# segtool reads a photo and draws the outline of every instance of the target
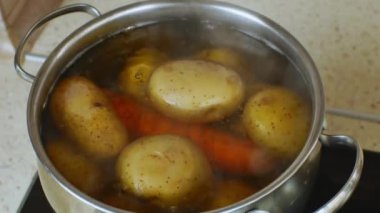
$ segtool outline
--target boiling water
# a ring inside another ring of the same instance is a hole
[[[73,75],[79,75],[84,76],[93,81],[100,87],[118,91],[118,77],[128,58],[141,48],[154,48],[168,55],[171,60],[182,59],[188,59],[205,49],[222,47],[231,49],[239,53],[243,59],[242,67],[247,71],[241,76],[246,86],[261,84],[281,85],[291,89],[308,100],[307,93],[307,87],[300,73],[285,56],[268,47],[262,42],[237,31],[218,25],[214,25],[207,22],[184,21],[174,21],[146,26],[131,30],[130,28],[111,36],[84,52],[72,62],[61,78]],[[103,192],[95,196],[95,198],[120,208],[130,209],[143,212],[164,212],[168,211],[189,212],[206,210],[210,208],[207,203],[196,203],[186,208],[178,207],[170,209],[163,209],[121,191],[114,175],[114,160],[98,163],[106,175],[108,175],[106,186]],[[265,177],[243,177],[216,171],[214,175],[220,181],[232,179],[240,180],[258,190],[264,187],[280,174],[287,166],[282,166],[280,170]],[[50,118],[48,110],[44,111],[43,135],[45,143],[53,138],[65,137],[57,129]],[[233,129],[233,122],[240,118],[240,110],[236,115],[222,121],[210,124],[216,128],[238,134],[242,133]],[[241,137],[247,137],[243,133]]]

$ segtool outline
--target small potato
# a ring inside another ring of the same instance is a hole
[[[246,90],[245,95],[247,100],[248,99],[257,93],[263,90],[269,89],[273,87],[272,85],[267,84],[259,82],[255,82],[246,86]]]
[[[295,157],[302,148],[307,138],[310,125],[311,115],[310,110],[306,103],[288,89],[276,87],[272,87],[264,90],[261,90],[249,99],[245,106],[243,114],[243,122],[250,138],[267,149],[280,157],[290,158]]]
[[[156,108],[168,116],[181,120],[189,122],[207,122],[220,120],[236,111],[243,99],[244,93],[244,86],[238,74],[231,70],[220,65],[208,62],[197,60],[178,60],[159,66],[152,75],[149,84],[149,93],[151,101]]]
[[[249,85],[253,82],[255,78],[255,70],[252,70],[252,67],[250,67],[243,55],[239,51],[229,48],[225,48],[214,48],[206,49],[202,51],[195,55],[194,59],[203,60],[213,62],[227,67],[237,72],[245,83]]]
[[[237,52],[231,49],[227,48],[210,48],[212,49],[207,49],[202,51],[195,56],[196,59],[199,59],[213,62],[221,64],[221,65],[229,67],[237,71],[242,69],[242,66],[244,66],[244,62],[242,56]]]
[[[53,92],[50,102],[50,112],[58,128],[78,145],[84,152],[93,157],[102,159],[116,156],[127,143],[128,135],[125,129],[114,113],[107,98],[101,90],[95,84],[83,77],[75,76],[62,80],[57,86]]]
[[[94,195],[100,192],[104,185],[104,181],[102,173],[100,169],[97,165],[92,162],[87,158],[76,152],[70,145],[67,141],[60,141],[48,141],[46,148],[47,153],[50,159],[59,172],[72,184],[80,190],[85,193],[90,195]]]
[[[141,198],[145,198],[160,206],[166,207],[189,204],[194,201],[202,200],[207,194],[207,190],[211,184],[212,174],[209,163],[201,151],[187,139],[178,136],[168,135],[160,135],[156,136],[144,137],[138,139],[126,147],[119,156],[116,167],[116,173],[121,183],[122,189],[131,193]]]
[[[218,181],[216,185],[216,190],[213,194],[214,197],[213,197],[209,206],[210,210],[225,207],[246,198],[254,193],[258,190],[252,186],[251,185],[240,180],[225,180],[223,181]]]
[[[152,212],[157,209],[157,208],[158,207],[144,201],[142,201],[135,197],[126,193],[118,192],[113,192],[103,195],[103,196],[100,200],[105,203],[114,207],[127,210],[130,211],[142,213],[148,213]]]
[[[147,98],[147,94],[146,90],[149,79],[154,69],[160,64],[167,60],[167,56],[155,49],[151,48],[143,48],[138,51],[130,58],[128,60],[123,70],[120,74],[119,79],[119,87],[125,92],[132,95],[140,100],[143,100]]]

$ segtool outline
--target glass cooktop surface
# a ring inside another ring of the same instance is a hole
[[[304,212],[312,212],[325,203],[343,186],[350,174],[354,161],[355,153],[351,150],[323,147],[321,153],[320,166],[315,184],[310,198],[307,204]],[[380,212],[380,154],[378,153],[368,151],[364,151],[364,164],[362,177],[358,186],[352,196],[339,212]],[[36,178],[20,210],[21,213],[38,212],[54,212],[43,193],[39,179]]]

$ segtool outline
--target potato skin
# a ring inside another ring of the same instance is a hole
[[[195,59],[199,59],[214,62],[231,68],[237,71],[241,70],[245,63],[244,64],[243,58],[239,53],[231,49],[227,48],[212,48],[208,49],[205,49],[198,53],[195,57]]]
[[[249,196],[254,194],[257,190],[257,189],[250,185],[240,180],[234,180],[233,179],[229,180],[217,181],[216,186],[216,190],[213,194],[213,198],[210,203],[209,205],[209,209],[211,210],[219,208],[225,207],[246,198]]]
[[[75,151],[68,142],[64,140],[56,140],[54,141],[48,141],[46,148],[47,153],[50,159],[59,172],[72,184],[80,190],[85,193],[90,195],[94,195],[100,192],[104,185],[104,181],[101,169],[89,159]]]
[[[160,111],[170,117],[187,122],[207,122],[220,120],[236,111],[242,101],[244,94],[244,86],[238,74],[232,70],[217,64],[209,62],[197,60],[180,60],[167,63],[158,67],[152,75],[149,84],[149,94],[152,104]]]
[[[119,86],[121,90],[143,101],[147,100],[147,87],[149,79],[155,68],[160,64],[167,60],[167,56],[158,50],[153,48],[144,48],[137,51],[132,57],[128,58],[127,62],[119,76]]]
[[[143,213],[157,212],[157,206],[154,205],[146,202],[142,201],[134,196],[131,195],[120,191],[116,191],[116,192],[107,193],[103,194],[102,198],[100,200],[105,203],[114,207],[127,210],[129,211]]]
[[[90,81],[83,77],[75,76],[64,79],[60,82],[53,92],[50,102],[50,112],[54,121],[58,128],[80,147],[85,152],[92,157],[102,159],[116,156],[126,144],[128,139],[128,135],[125,129],[114,113],[107,98],[99,88]]]
[[[144,137],[138,139],[126,147],[119,156],[116,166],[116,173],[121,183],[122,189],[131,193],[139,197],[149,199],[154,203],[161,206],[166,207],[181,205],[188,205],[196,201],[204,200],[207,195],[207,190],[210,186],[212,178],[212,173],[209,163],[201,151],[187,139],[178,136],[170,135],[157,135],[155,136]]]
[[[310,125],[311,115],[310,110],[306,103],[299,97],[289,90],[284,88],[276,87],[272,87],[258,92],[249,99],[245,106],[243,114],[243,122],[250,138],[267,149],[280,157],[290,158],[295,157],[302,148],[307,138]]]

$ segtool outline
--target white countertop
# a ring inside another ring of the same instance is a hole
[[[313,1],[305,0],[273,0],[269,1],[263,0],[250,1],[246,0],[235,0],[230,2],[239,4],[259,12],[269,17],[287,29],[304,45],[315,61],[320,71],[325,88],[327,103],[328,107],[341,108],[376,114],[380,115],[380,0],[363,0],[359,1],[349,0],[317,0]],[[16,212],[28,188],[36,169],[36,160],[28,136],[26,122],[26,107],[30,84],[20,79],[16,74],[13,67],[13,51],[1,20],[0,27],[0,161],[0,212]],[[373,150],[380,151],[380,124],[328,115],[329,132],[336,133],[346,133],[357,138],[364,148]],[[66,34],[79,25],[69,17],[57,22],[53,22],[54,26],[48,26],[41,35],[34,49],[42,53],[56,44],[62,35]],[[125,1],[121,0],[107,1],[96,0],[76,1],[71,0],[64,3],[85,2],[96,6],[103,12],[134,1]],[[38,69],[38,64],[30,63],[28,69]]]
[[[0,199],[0,212],[15,212],[26,191],[35,172],[36,168],[36,160],[28,136],[26,122],[26,106],[30,85],[19,78],[16,74],[13,67],[13,51],[9,40],[6,34],[5,28],[2,22],[0,24],[0,112]]]

